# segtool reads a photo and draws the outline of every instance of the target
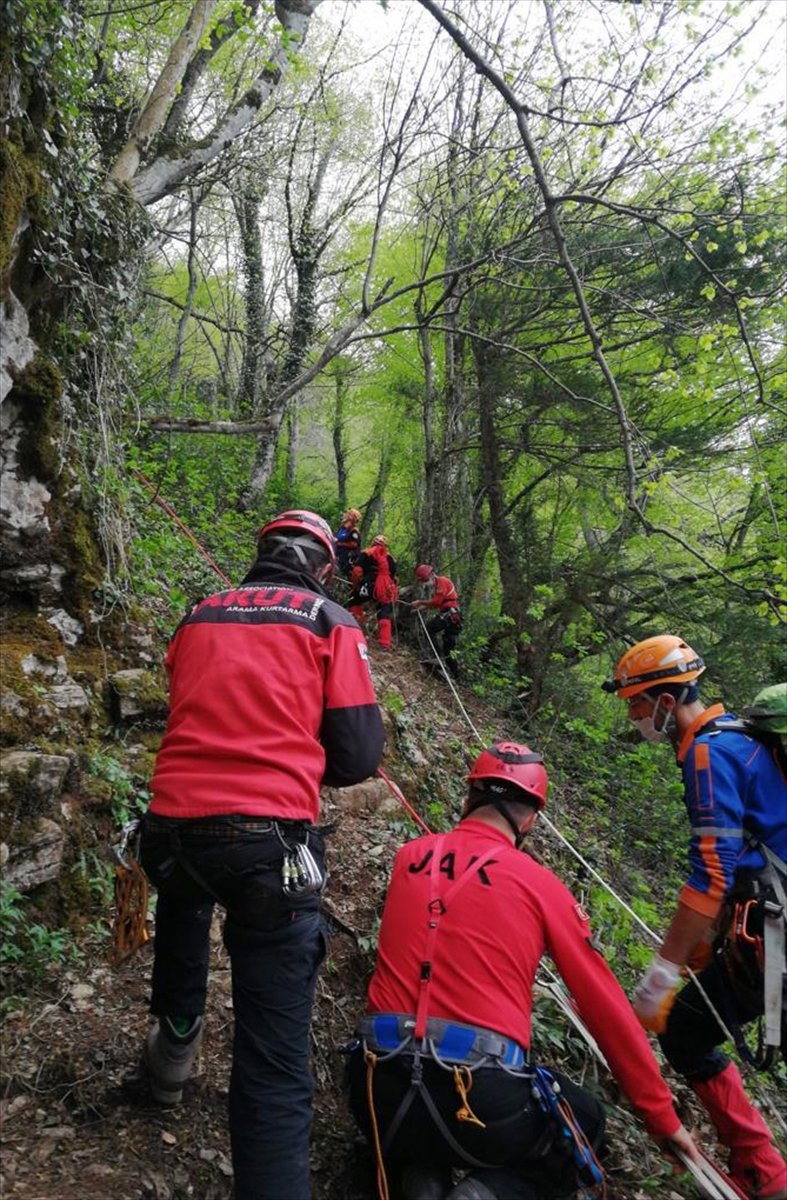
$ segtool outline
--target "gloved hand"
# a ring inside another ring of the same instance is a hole
[[[678,984],[680,980],[680,967],[656,954],[637,987],[633,1006],[638,1019],[645,1029],[658,1034],[664,1031],[669,1013],[675,998]]]

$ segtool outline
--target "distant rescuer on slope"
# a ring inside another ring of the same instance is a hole
[[[449,834],[432,834],[409,842],[398,851],[383,913],[376,965],[349,1070],[352,1106],[360,1124],[373,1138],[376,1124],[385,1164],[399,1180],[403,1200],[478,1200],[535,1200],[576,1192],[578,1173],[600,1171],[594,1155],[603,1137],[604,1115],[598,1100],[560,1074],[543,1071],[530,1061],[532,990],[540,957],[549,952],[621,1085],[654,1138],[668,1150],[672,1143],[696,1160],[699,1152],[678,1118],[647,1041],[617,980],[592,942],[588,916],[559,879],[519,849],[546,803],[548,780],[541,758],[522,745],[498,742],[479,755],[468,776],[469,790],[459,825]],[[557,1098],[570,1104],[584,1146],[567,1137],[552,1110]],[[452,1167],[470,1167],[472,1172],[450,1191]],[[559,1082],[559,1098],[549,1079]]]
[[[363,780],[376,771],[385,735],[368,669],[366,644],[356,621],[326,594],[335,569],[334,539],[327,523],[314,513],[298,510],[278,515],[260,530],[256,562],[240,585],[204,599],[183,619],[169,647],[170,714],[152,782],[153,801],[143,823],[141,862],[158,891],[151,1010],[159,1019],[147,1037],[144,1058],[152,1094],[160,1103],[178,1103],[201,1042],[209,959],[209,933],[215,900],[226,909],[224,941],[231,960],[235,1029],[228,1112],[237,1200],[308,1200],[312,1081],[309,1065],[309,1030],[316,977],[326,949],[319,903],[325,877],[323,836],[317,827],[320,784],[341,787]]]
[[[381,533],[372,538],[371,545],[362,551],[352,569],[354,580],[354,589],[347,604],[349,610],[362,626],[365,622],[365,603],[375,601],[378,624],[378,639],[380,647],[385,650],[392,649],[392,622],[395,602],[398,598],[397,567],[396,561],[390,553],[388,539]]]
[[[411,608],[416,611],[425,608],[436,609],[437,613],[428,622],[426,627],[431,637],[442,633],[442,643],[443,655],[447,669],[457,679],[459,672],[456,656],[456,647],[462,623],[461,613],[457,591],[452,581],[446,576],[437,575],[434,568],[427,564],[421,564],[415,568],[415,579],[431,590],[430,596],[412,601]]]
[[[689,873],[667,935],[638,987],[634,1007],[644,1026],[657,1033],[670,1064],[684,1075],[706,1108],[723,1143],[730,1149],[729,1175],[749,1198],[776,1200],[787,1198],[787,1169],[760,1114],[748,1100],[737,1068],[718,1047],[726,1038],[693,981],[677,992],[682,967],[687,964],[697,972],[700,985],[731,1032],[765,1013],[767,1041],[787,1047],[784,1013],[785,964],[784,947],[787,869],[787,782],[778,761],[777,745],[758,740],[718,704],[706,709],[699,701],[697,680],[705,668],[703,661],[679,636],[663,635],[643,640],[625,653],[605,688],[628,702],[629,715],[647,741],[671,741],[683,774],[684,798],[690,820]]]
[[[361,547],[361,537],[358,525],[362,517],[360,510],[353,508],[349,508],[343,513],[340,526],[335,535],[335,548],[338,572],[346,579],[350,580],[351,570],[360,555]]]

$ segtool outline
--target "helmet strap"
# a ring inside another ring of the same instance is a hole
[[[508,806],[504,801],[497,799],[489,801],[498,813],[504,818],[511,828],[514,835],[514,843],[516,848],[519,849],[526,835],[520,829],[518,824],[514,819]]]

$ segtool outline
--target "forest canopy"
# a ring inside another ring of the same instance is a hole
[[[349,503],[364,512],[363,536],[385,529],[406,576],[422,560],[452,575],[469,619],[462,650],[472,681],[506,687],[528,720],[602,712],[595,685],[624,643],[660,630],[678,631],[702,648],[720,691],[749,699],[761,682],[785,676],[785,440],[783,90],[779,6],[766,3],[469,0],[451,10],[427,0],[397,3],[233,0],[156,4],[8,0],[5,17],[2,282],[16,330],[9,364],[10,410],[23,450],[12,459],[21,490],[43,480],[51,493],[77,488],[98,557],[79,561],[95,619],[118,606],[169,598],[172,616],[216,579],[157,507],[137,474],[152,482],[229,576],[245,567],[261,520],[287,504],[318,509],[334,522]],[[51,520],[54,558],[74,553],[73,522]],[[52,385],[42,400],[42,362]]]

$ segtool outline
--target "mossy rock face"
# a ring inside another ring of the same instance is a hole
[[[4,290],[13,261],[20,228],[24,223],[26,214],[35,212],[38,208],[43,191],[43,183],[39,166],[19,142],[10,137],[0,141],[0,289]]]
[[[0,816],[0,837],[11,847],[24,846],[31,837],[38,820],[55,815],[57,811],[57,801],[72,765],[73,756],[52,754],[38,749],[5,751],[0,755],[0,797],[3,801]]]
[[[16,376],[10,397],[20,408],[26,431],[19,453],[19,466],[26,475],[33,475],[47,482],[54,482],[59,474],[60,460],[58,449],[59,434],[58,405],[63,391],[63,380],[59,367],[39,353],[26,368]]]
[[[111,717],[116,721],[144,720],[161,721],[166,715],[168,708],[167,690],[163,676],[155,672],[137,668],[120,671],[111,676],[108,682],[108,699]]]

